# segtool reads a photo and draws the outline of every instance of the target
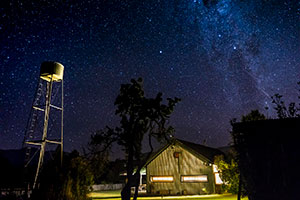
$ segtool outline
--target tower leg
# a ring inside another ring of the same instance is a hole
[[[41,166],[42,166],[44,156],[46,141],[48,125],[50,108],[51,97],[52,87],[53,82],[51,76],[51,79],[49,83],[47,83],[46,103],[45,110],[44,123],[42,140],[40,152],[38,165],[34,181],[33,188],[34,189],[35,189],[37,181]]]
[[[62,94],[61,103],[61,142],[60,140],[61,144],[61,166],[62,168],[63,158],[63,116],[64,118],[63,114],[64,104],[63,105],[64,100],[64,96],[63,85],[63,80],[61,80],[61,94],[62,92],[61,96]]]

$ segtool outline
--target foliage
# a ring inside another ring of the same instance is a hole
[[[215,161],[221,173],[220,174],[221,178],[225,184],[223,184],[223,188],[224,190],[234,194],[238,194],[239,190],[239,182],[241,178],[240,176],[239,163],[236,153],[232,152],[228,155],[227,156],[227,160],[225,160],[223,156],[218,156]],[[256,121],[260,120],[264,120],[266,119],[265,115],[264,115],[257,110],[252,110],[251,112],[246,115],[243,115],[241,119],[242,122]],[[241,191],[244,196],[246,193],[245,187],[242,183]],[[235,119],[231,121],[232,126],[236,121]]]
[[[94,176],[96,183],[100,182],[101,178],[104,174],[107,167],[109,163],[109,154],[111,146],[111,145],[114,140],[111,140],[111,137],[106,134],[112,133],[111,132],[108,127],[107,131],[102,131],[104,130],[96,131],[92,136],[91,134],[91,139],[88,145],[88,151],[90,151],[86,155],[89,159],[90,164],[92,172]]]
[[[83,200],[88,199],[87,195],[90,191],[93,183],[93,175],[90,168],[89,163],[87,159],[79,155],[79,152],[74,151],[69,155],[64,157],[63,167],[60,166],[59,158],[46,164],[41,174],[40,179],[40,184],[38,189],[34,191],[33,195],[33,199],[58,200]]]
[[[119,179],[119,174],[124,171],[124,162],[120,160],[116,160],[115,162],[109,162],[109,156],[112,143],[117,139],[110,133],[114,133],[113,130],[106,126],[106,129],[97,131],[93,135],[92,133],[90,141],[88,144],[88,153],[85,154],[89,161],[90,165],[94,178],[96,184],[105,183],[119,183],[120,177]]]
[[[232,158],[227,161],[224,158],[224,156],[216,156],[214,163],[217,165],[219,170],[221,179],[222,179],[223,183],[222,187],[224,191],[234,194],[237,194],[239,189],[239,178],[240,174],[237,161],[233,158]]]
[[[167,105],[162,104],[162,93],[158,93],[155,98],[145,98],[144,93],[142,82],[142,78],[137,80],[132,79],[130,84],[125,84],[121,85],[120,93],[116,99],[115,104],[117,107],[116,114],[121,118],[120,127],[116,129],[118,137],[118,143],[125,147],[126,153],[129,153],[129,143],[134,149],[135,155],[134,155],[137,160],[140,156],[141,150],[141,142],[145,134],[148,133],[152,137],[154,137],[160,141],[167,138],[168,134],[172,134],[174,129],[170,126],[166,127],[167,120],[170,116],[174,109],[175,104],[181,100],[177,98],[172,99],[167,97],[168,103]]]
[[[65,198],[63,199],[70,200],[80,200],[87,199],[87,194],[91,191],[91,187],[93,183],[93,175],[90,169],[88,160],[82,157],[79,156],[72,159],[69,164],[66,171],[67,173],[66,177],[64,181],[63,195]]]
[[[141,78],[137,80],[132,79],[130,84],[121,84],[120,93],[117,97],[114,103],[117,107],[115,114],[120,117],[120,126],[113,129],[106,127],[106,130],[100,132],[92,138],[92,142],[99,143],[106,141],[107,146],[101,145],[104,149],[109,147],[113,142],[116,142],[123,147],[126,154],[127,164],[126,162],[127,178],[128,181],[122,191],[122,199],[130,199],[131,187],[136,186],[136,192],[133,199],[137,199],[138,178],[140,174],[140,170],[142,167],[142,142],[145,136],[148,136],[148,141],[151,151],[145,159],[148,159],[153,150],[152,143],[152,137],[160,141],[168,140],[169,136],[172,135],[174,129],[170,126],[168,126],[168,120],[176,104],[181,100],[177,98],[172,99],[167,97],[167,104],[163,104],[162,93],[158,93],[155,98],[148,98],[144,96],[143,82]],[[133,176],[134,169],[137,170]]]
[[[272,103],[275,104],[274,109],[276,110],[278,118],[280,119],[285,118],[289,118],[300,117],[300,104],[299,102],[298,107],[295,102],[293,102],[289,103],[288,108],[282,98],[283,96],[279,94],[276,94],[270,98],[272,98]],[[298,82],[298,87],[300,87],[300,82]],[[300,96],[298,96],[298,99],[300,99]],[[297,90],[300,92],[300,89]]]
[[[111,183],[115,184],[120,183],[124,183],[124,181],[125,177],[120,178],[120,174],[125,171],[125,160],[123,160],[117,159],[117,160],[109,162],[107,166],[105,167],[103,171],[104,171],[101,177],[101,183]]]
[[[240,121],[244,122],[251,121],[264,120],[267,118],[257,110],[252,110],[250,113],[244,116],[242,116],[242,120]]]
[[[287,108],[282,98],[283,96],[278,94],[274,94],[276,95],[272,96],[272,103],[275,104],[274,110],[275,109],[277,113],[277,115],[279,119],[286,118],[300,117],[300,108],[296,106],[297,105],[293,102],[290,103]]]
[[[237,130],[233,131],[232,134],[234,141],[236,150],[238,154],[237,157],[239,158],[238,163],[242,172],[240,177],[243,182],[242,186],[247,189],[247,193],[254,198],[259,182],[256,181],[262,181],[262,176],[257,172],[261,171],[258,166],[256,166],[257,163],[266,162],[266,166],[272,166],[272,162],[276,163],[281,154],[280,153],[284,154],[283,158],[287,158],[285,153],[290,148],[286,147],[285,150],[283,144],[281,141],[283,134],[276,131],[280,128],[274,129],[274,125],[267,127],[265,123],[257,123],[249,125],[243,124],[243,127],[247,127],[252,134],[246,134],[247,130],[243,129],[242,134],[239,130],[239,126],[235,126]],[[289,103],[287,107],[281,94],[276,94],[270,98],[272,98],[272,103],[279,119],[288,118],[300,118],[300,102],[298,105],[293,102]],[[267,118],[257,110],[253,110],[247,115],[242,117],[242,122],[263,120]],[[271,184],[263,188],[268,192],[268,187],[273,194],[273,188],[270,181],[271,177],[266,175],[267,182]],[[230,122],[234,128],[236,122],[236,118]],[[264,134],[260,134],[259,129],[255,130],[258,125]],[[268,151],[262,153],[259,151],[268,149]],[[279,189],[285,192],[285,188],[282,187]],[[279,120],[278,123],[284,124],[282,120]],[[281,177],[285,177],[279,175],[278,181]],[[297,82],[298,86],[300,86],[300,82]],[[276,166],[271,167],[273,170]],[[280,135],[279,140],[278,139],[278,134]],[[292,156],[288,158],[292,160]],[[248,166],[252,164],[252,168]],[[270,132],[272,136],[268,135]],[[297,99],[300,99],[299,95]],[[268,173],[271,173],[269,169]],[[291,128],[289,127],[289,132]],[[284,162],[287,167],[286,162]]]

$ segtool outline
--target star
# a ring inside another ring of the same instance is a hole
[[[115,111],[114,101],[119,92],[121,84],[129,83],[130,79],[140,77],[144,79],[145,95],[152,97],[159,92],[164,93],[163,97],[178,97],[183,99],[175,109],[169,122],[176,130],[176,137],[199,143],[206,139],[207,145],[215,147],[228,145],[231,141],[229,119],[239,118],[254,109],[264,112],[266,105],[270,108],[267,113],[269,117],[275,117],[270,97],[275,93],[282,93],[286,99],[293,99],[300,72],[299,35],[299,1],[259,1],[231,1],[227,0],[217,1],[145,1],[137,4],[138,0],[120,2],[116,0],[106,1],[71,2],[67,5],[62,2],[51,3],[38,0],[36,1],[25,1],[20,4],[8,4],[1,10],[2,22],[0,26],[0,57],[1,61],[0,74],[0,141],[8,141],[1,144],[0,149],[21,147],[39,81],[39,72],[41,63],[48,60],[60,62],[65,66],[64,77],[64,124],[65,150],[70,151],[74,148],[80,149],[88,143],[91,133],[108,125],[113,127],[118,125],[119,119],[114,115]],[[50,110],[50,118],[55,119],[55,112]],[[57,95],[54,89],[53,102]]]

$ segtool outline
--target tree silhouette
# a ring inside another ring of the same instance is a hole
[[[31,199],[34,200],[38,200],[42,199],[49,200],[84,200],[89,199],[88,194],[91,190],[93,183],[93,176],[92,172],[90,168],[89,161],[84,157],[79,155],[79,153],[75,150],[70,153],[71,154],[64,155],[64,161],[62,166],[60,166],[60,157],[57,155],[55,155],[54,160],[48,162],[44,167],[41,173],[40,180],[39,188],[33,191]]]
[[[222,172],[221,175],[223,180],[228,184],[224,186],[224,190],[225,189],[232,193],[237,193],[238,195],[238,200],[242,199],[241,198],[241,195],[246,195],[249,191],[246,190],[245,183],[242,176],[241,176],[238,156],[237,152],[231,152],[231,155],[230,155],[228,160],[223,159],[220,157],[217,158],[216,162],[219,168]],[[265,115],[259,112],[259,110],[251,110],[251,112],[247,114],[242,116],[241,121],[242,122],[251,122],[255,121],[264,120],[266,119]],[[233,130],[231,133],[234,140],[235,141],[238,136]],[[236,122],[236,119],[232,119],[230,122],[233,127]]]
[[[264,115],[259,112],[259,110],[252,110],[250,113],[244,116],[243,115],[241,121],[244,122],[251,121],[264,120],[267,118]]]
[[[289,103],[288,108],[285,104],[285,103],[282,98],[283,96],[279,94],[276,94],[270,98],[272,98],[272,103],[275,104],[274,109],[276,110],[277,114],[277,116],[279,119],[288,118],[300,117],[300,103],[298,104],[298,108],[295,102],[293,102]],[[298,82],[298,87],[300,87],[300,82]],[[299,101],[300,100],[300,96],[298,96]],[[300,89],[297,90],[300,92]]]
[[[178,98],[167,98],[167,104],[163,104],[162,93],[158,93],[155,98],[148,98],[144,96],[143,81],[140,77],[138,80],[132,79],[129,84],[121,84],[120,93],[117,97],[114,103],[117,107],[115,114],[120,117],[120,126],[113,129],[106,126],[106,130],[101,132],[94,137],[94,142],[96,137],[100,142],[106,141],[105,143],[109,145],[104,148],[109,148],[112,142],[116,142],[120,145],[123,146],[126,154],[126,160],[127,182],[121,193],[122,200],[129,200],[131,193],[131,187],[135,187],[134,199],[136,199],[138,195],[138,191],[140,172],[143,165],[144,161],[148,159],[153,151],[152,140],[154,138],[161,142],[169,139],[170,135],[172,135],[174,130],[171,126],[168,125],[168,120],[176,104],[181,100]],[[146,158],[142,159],[142,142],[145,136],[147,139],[151,151],[147,154]]]

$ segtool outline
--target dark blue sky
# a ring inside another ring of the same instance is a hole
[[[297,98],[297,82],[300,78],[300,2],[295,0],[258,0],[254,1],[240,0],[171,0],[167,1],[157,0],[142,1],[138,0],[48,1],[35,0],[31,1],[11,0],[3,0],[0,12],[0,130],[0,148],[20,148],[38,80],[40,64],[46,60],[58,61],[65,66],[64,82],[65,98],[65,148],[70,150],[86,144],[92,131],[102,128],[106,125],[115,126],[118,120],[114,114],[114,102],[121,83],[127,83],[132,78],[143,77],[146,95],[152,96],[161,90],[165,97],[177,97],[182,98],[171,119],[171,123],[176,129],[176,137],[199,143],[207,139],[207,144],[213,146],[224,146],[230,142],[230,127],[229,120],[235,117],[239,118],[253,109],[259,109],[270,117],[274,117],[271,111],[265,113],[264,106],[272,107],[270,96],[276,93],[282,93],[288,102]]]

